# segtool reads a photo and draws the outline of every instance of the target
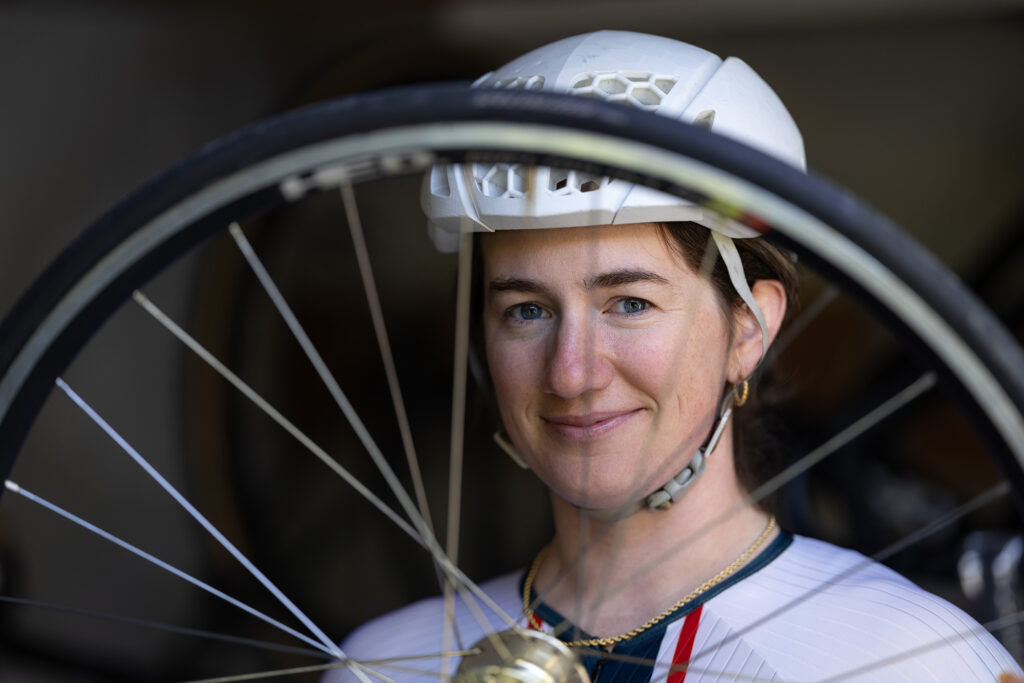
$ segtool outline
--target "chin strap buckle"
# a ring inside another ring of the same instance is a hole
[[[703,448],[700,448],[684,469],[671,479],[661,488],[649,495],[646,499],[647,506],[652,510],[668,510],[676,500],[684,494],[686,490],[703,472],[706,466],[707,459]]]
[[[673,504],[683,496],[689,487],[705,470],[707,458],[714,450],[727,424],[732,412],[731,395],[727,397],[725,405],[706,444],[699,449],[687,465],[676,475],[669,480],[665,485],[648,496],[645,500],[647,507],[653,511],[662,511],[670,509]]]

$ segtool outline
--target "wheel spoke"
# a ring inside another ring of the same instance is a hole
[[[402,393],[381,306],[356,199],[352,185],[346,182],[341,184],[340,191],[363,285],[392,401],[414,490],[426,533],[435,538],[426,492]],[[434,556],[441,591],[450,583],[450,575],[444,572]],[[462,640],[456,622],[451,619],[456,644],[462,648]],[[467,606],[473,600],[471,596],[467,596]]]
[[[373,461],[424,540],[429,539],[430,531],[425,519],[419,514],[404,488],[336,380],[269,274],[245,237],[238,224],[230,225],[229,231],[241,252],[305,354]]]
[[[97,413],[60,378],[55,381],[60,389],[81,409],[113,440],[157,483],[226,550],[312,633],[336,656],[344,656],[335,643],[320,629],[249,560],[172,485]]]
[[[920,376],[916,380],[800,459],[761,485],[750,494],[750,500],[757,502],[764,499],[828,457],[846,446],[927,392],[935,386],[937,379],[936,372],[927,372]]]
[[[359,661],[363,664],[375,666],[385,666],[398,663],[409,662],[423,660],[439,659],[443,657],[461,657],[469,655],[475,655],[480,653],[479,649],[471,648],[452,651],[426,654],[412,655],[406,655],[383,658],[364,659]]]
[[[323,648],[315,650],[209,631],[140,619],[51,603],[0,595],[0,602],[36,608],[110,622],[127,624],[133,626],[223,642],[273,651],[324,659],[334,659],[333,655],[325,652]],[[318,643],[306,640],[315,646],[320,647]]]
[[[839,291],[833,286],[829,285],[805,308],[801,311],[799,315],[778,337],[775,342],[770,348],[765,364],[769,364],[782,354],[789,345],[838,297]]]
[[[359,668],[380,680],[389,681],[394,680],[370,667],[390,669],[396,671],[424,676],[436,676],[438,671],[410,667],[402,664],[418,661],[437,659],[448,657],[460,657],[475,654],[480,650],[468,649],[432,654],[410,655],[376,659],[353,660],[349,659],[324,664],[256,672],[231,676],[193,680],[186,683],[228,683],[239,681],[255,680],[277,676],[283,676],[326,671],[353,665]]]
[[[368,681],[364,674],[367,673],[377,679],[391,683],[395,683],[392,679],[350,660],[318,665],[311,665],[233,675],[200,679],[193,679],[184,683],[236,683],[242,681],[248,681],[320,672],[347,667],[363,680]]]
[[[137,291],[132,295],[137,303],[212,368],[256,405],[269,417],[277,423],[330,468],[407,534],[419,543],[425,545],[423,539],[411,526],[333,458],[272,406],[260,395],[218,360],[213,355],[159,309],[141,292]]]
[[[329,641],[319,643],[267,615],[152,555],[45,499],[29,491],[9,479],[4,483],[7,490],[43,507],[48,510],[124,549],[154,565],[229,603],[271,625],[332,656],[338,656],[339,650]],[[271,592],[275,592],[276,588],[271,587]]]
[[[849,680],[861,675],[938,649],[949,645],[949,641],[945,639],[939,639],[886,658],[878,660],[823,680],[821,683],[830,683]],[[1024,622],[1024,611],[1019,611],[991,621],[973,628],[956,633],[952,636],[965,641],[970,638],[980,636],[986,633]]]
[[[458,560],[460,527],[462,474],[464,450],[464,430],[469,342],[471,279],[473,240],[471,232],[463,232],[459,240],[455,340],[453,378],[453,389],[450,440],[449,491],[447,516],[446,547],[447,559],[456,564]],[[452,649],[452,638],[458,636],[454,610],[454,585],[446,582],[443,593],[443,608],[445,617],[442,628],[442,650],[447,651]],[[512,656],[507,647],[496,635],[471,597],[465,603],[498,653],[505,658]],[[446,682],[449,677],[448,659],[443,657],[441,665],[441,679]],[[519,629],[518,624],[510,620],[512,629]]]
[[[468,354],[471,270],[473,242],[471,233],[465,232],[461,235],[458,263],[455,341],[453,375],[453,391],[450,436],[449,490],[447,516],[446,548],[448,557],[454,562],[458,562],[460,523],[465,409]]]
[[[432,532],[431,517],[426,493],[403,397],[380,301],[353,188],[349,183],[342,183],[341,194],[361,276],[388,384],[418,506],[426,527]]]

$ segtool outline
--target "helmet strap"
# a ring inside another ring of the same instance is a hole
[[[473,224],[481,226],[488,232],[495,232],[492,228],[486,224],[480,216],[471,191],[474,183],[472,164],[466,163],[457,167],[460,172],[454,174],[454,188],[460,198],[465,214],[464,219],[468,219],[470,226],[463,225],[462,230],[466,232],[474,232]]]
[[[711,235],[726,266],[731,281],[736,291],[752,313],[761,329],[762,354],[761,359],[765,358],[767,354],[769,341],[768,329],[762,313],[754,298],[746,279],[741,259],[733,239],[713,229]]]

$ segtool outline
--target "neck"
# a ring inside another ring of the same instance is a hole
[[[734,474],[730,439],[724,439],[708,463],[707,470],[682,499],[666,511],[651,511],[645,507],[627,518],[612,522],[601,521],[553,495],[556,535],[537,572],[534,585],[543,600],[582,629],[598,637],[613,636],[637,627],[670,607],[734,562],[764,532],[769,516],[746,500]]]

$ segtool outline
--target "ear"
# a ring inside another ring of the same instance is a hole
[[[732,344],[726,379],[731,383],[736,384],[753,373],[762,357],[761,329],[753,314],[747,306],[741,305],[734,313],[733,326],[734,336]],[[770,344],[774,341],[784,318],[787,307],[787,300],[784,286],[778,280],[759,280],[754,283],[751,292],[764,318],[768,331]]]

